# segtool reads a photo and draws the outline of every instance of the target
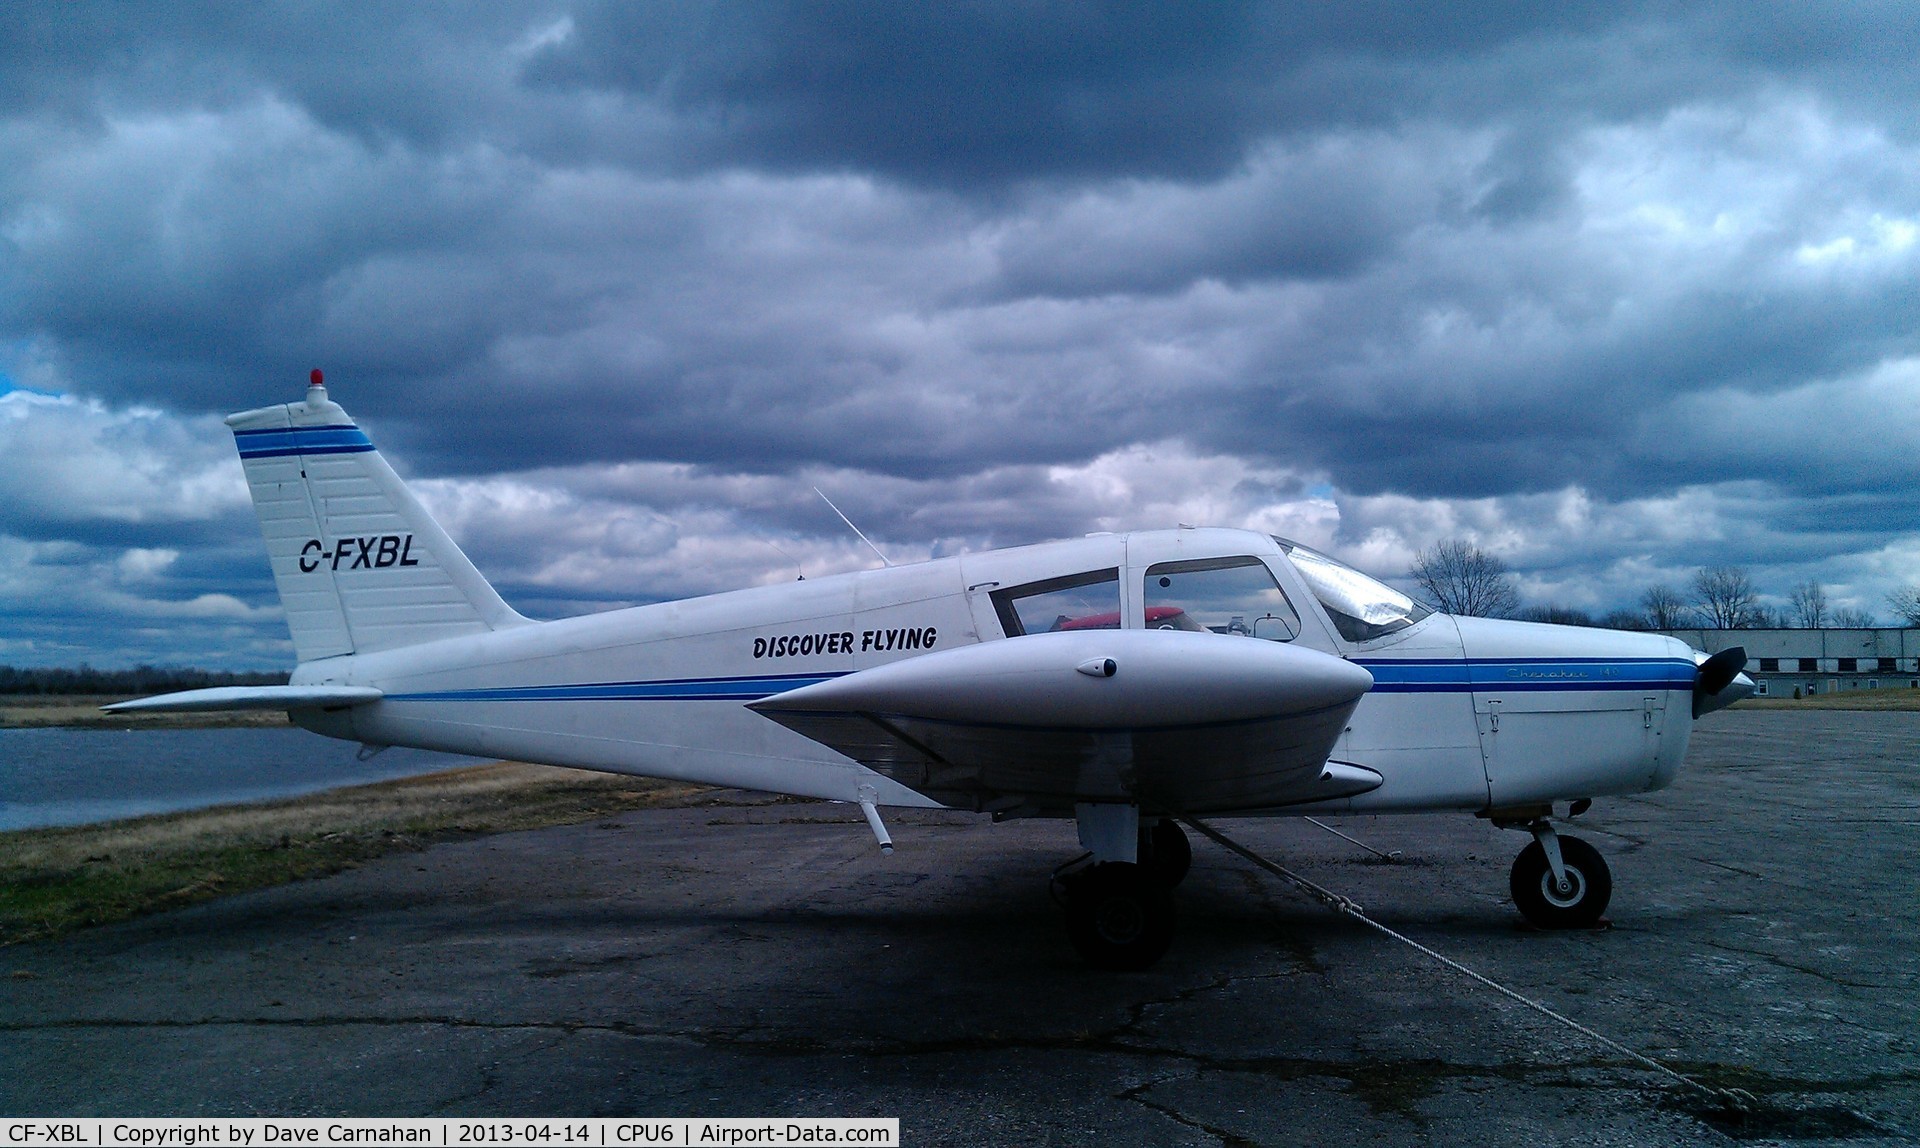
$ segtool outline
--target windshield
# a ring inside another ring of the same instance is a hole
[[[1402,593],[1365,574],[1312,549],[1276,536],[1275,541],[1287,552],[1298,572],[1328,613],[1342,637],[1356,643],[1374,640],[1405,628],[1428,616],[1431,612]]]

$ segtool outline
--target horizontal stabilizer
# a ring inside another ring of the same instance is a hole
[[[224,687],[193,690],[121,702],[101,707],[107,713],[128,713],[214,712],[244,710],[280,710],[347,707],[377,701],[383,696],[382,691],[369,687],[321,685],[288,685],[284,686]]]

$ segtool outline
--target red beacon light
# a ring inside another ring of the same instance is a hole
[[[310,373],[310,387],[322,387],[324,378],[323,372],[318,368],[313,368]]]

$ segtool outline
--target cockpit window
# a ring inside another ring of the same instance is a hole
[[[1063,630],[1118,629],[1121,621],[1118,568],[1113,568],[1062,577],[995,591],[990,595],[1006,637]]]
[[[1341,636],[1352,643],[1372,641],[1408,627],[1428,616],[1431,611],[1376,579],[1312,549],[1276,536],[1275,541],[1287,552],[1299,574],[1325,608]]]
[[[1149,629],[1178,629],[1291,641],[1300,633],[1299,616],[1265,565],[1258,558],[1247,556],[1161,563],[1146,570],[1143,598],[1145,627]]]

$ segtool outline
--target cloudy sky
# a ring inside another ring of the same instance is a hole
[[[1904,3],[1451,5],[598,4],[527,3],[0,6],[0,663],[286,667],[292,658],[223,413],[298,398],[313,366],[514,605],[548,617],[862,567],[874,561],[811,491],[821,487],[896,561],[1102,530],[1216,523],[1285,533],[1396,577],[1423,546],[1462,537],[1505,559],[1526,600],[1603,612],[1708,564],[1741,563],[1774,605],[1812,576],[1831,601],[1889,618],[1883,595],[1920,570],[1920,8]]]

